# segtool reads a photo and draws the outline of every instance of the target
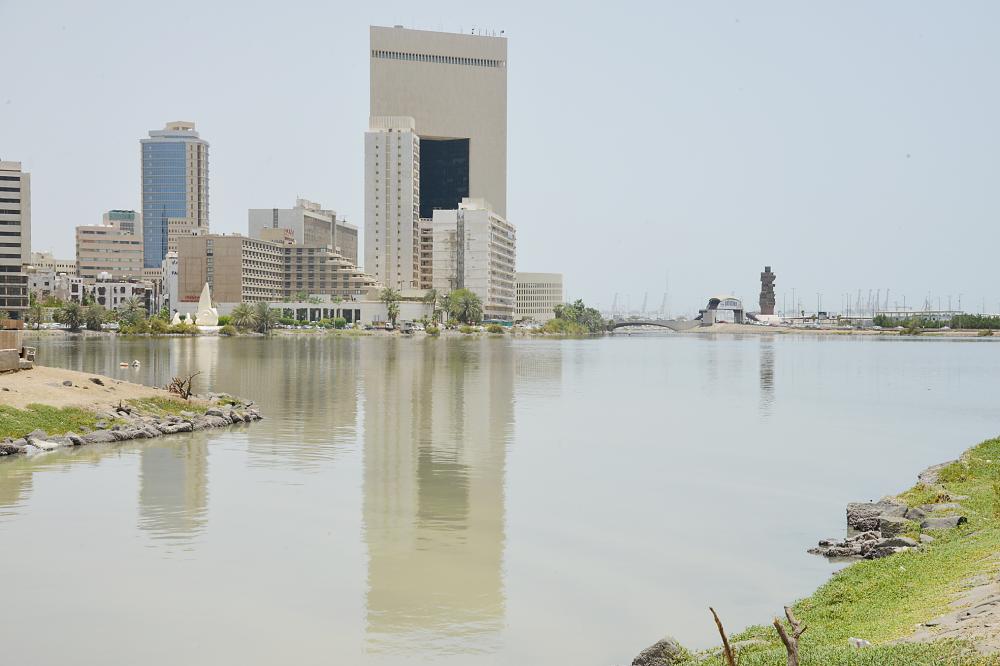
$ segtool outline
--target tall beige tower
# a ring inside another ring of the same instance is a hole
[[[464,197],[484,198],[500,216],[506,217],[507,116],[507,40],[503,37],[447,33],[372,26],[370,30],[370,117],[413,117],[415,133],[420,137],[420,218],[431,219],[435,209],[456,209]]]

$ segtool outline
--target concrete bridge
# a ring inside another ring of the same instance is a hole
[[[615,320],[608,328],[613,331],[619,328],[630,327],[657,327],[666,328],[675,331],[681,331],[690,330],[698,327],[702,323],[696,320]]]

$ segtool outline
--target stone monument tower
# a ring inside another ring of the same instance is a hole
[[[775,299],[774,284],[776,276],[771,270],[771,266],[765,266],[764,272],[760,273],[761,289],[759,300],[760,314],[765,315],[773,315],[776,301]]]

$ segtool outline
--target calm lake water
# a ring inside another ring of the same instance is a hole
[[[666,633],[699,647],[717,639],[707,606],[714,605],[731,631],[769,618],[828,578],[834,567],[804,551],[819,538],[843,533],[845,502],[878,497],[911,484],[919,470],[1000,432],[1000,346],[988,340],[921,340],[802,336],[721,337],[635,335],[586,340],[324,338],[115,340],[46,338],[38,342],[41,363],[161,385],[173,375],[199,370],[196,389],[231,392],[258,401],[267,419],[257,424],[116,446],[95,445],[0,463],[0,532],[4,664],[564,664],[605,666],[622,663]],[[118,369],[118,362],[141,359],[142,369]]]

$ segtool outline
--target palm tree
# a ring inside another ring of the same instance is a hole
[[[145,317],[145,306],[139,298],[135,297],[131,297],[124,300],[120,312],[120,320],[127,325],[134,325]]]
[[[273,328],[278,322],[278,315],[272,310],[267,302],[257,302],[253,308],[253,318],[255,330],[260,333],[266,333]]]
[[[231,314],[231,321],[233,325],[239,329],[246,330],[255,327],[255,312],[253,306],[244,302],[235,306]]]
[[[453,292],[449,295],[451,303],[451,315],[463,323],[468,324],[472,324],[479,323],[482,319],[482,302],[479,296],[467,289],[460,289]]]
[[[101,331],[106,317],[106,309],[97,303],[87,306],[84,312],[84,318],[87,329],[93,331]]]
[[[380,301],[386,305],[387,311],[387,315],[391,323],[395,325],[399,310],[398,302],[401,298],[400,293],[389,286],[380,292]]]
[[[79,303],[71,302],[56,310],[56,319],[58,322],[68,326],[70,331],[74,332],[79,331],[84,322],[84,312],[82,307]]]

